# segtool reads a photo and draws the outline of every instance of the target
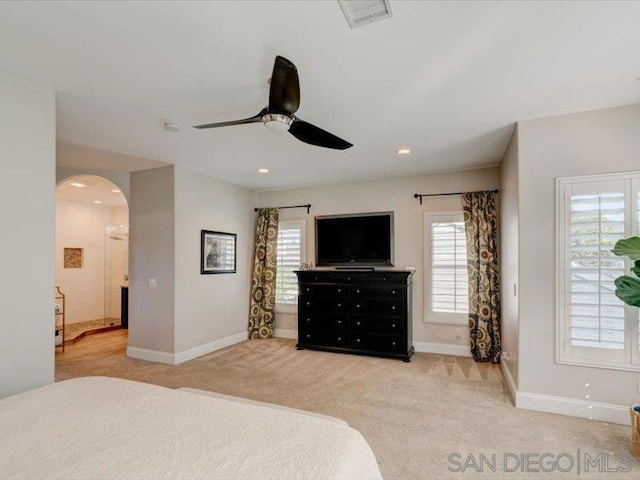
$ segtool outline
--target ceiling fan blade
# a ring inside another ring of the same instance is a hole
[[[226,126],[239,125],[243,124],[260,122],[262,121],[262,117],[264,113],[264,110],[258,114],[252,117],[244,119],[217,123],[206,124],[194,126],[194,128],[199,129],[204,129],[222,127]]]
[[[269,102],[269,112],[293,114],[298,110],[300,101],[300,91],[298,74],[295,65],[284,57],[276,56],[273,72],[271,79]]]
[[[352,144],[322,129],[302,120],[295,118],[289,129],[289,132],[298,139],[306,143],[322,147],[343,150],[347,149],[353,146]]]

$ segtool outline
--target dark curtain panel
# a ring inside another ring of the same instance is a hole
[[[501,318],[498,255],[498,230],[496,204],[496,193],[489,191],[463,193],[462,197],[467,245],[467,260],[469,280],[469,318],[471,354],[477,362],[499,363],[501,351],[500,324]]]
[[[255,248],[248,329],[248,337],[252,339],[273,337],[275,324],[275,297],[276,285],[277,251],[278,221],[279,216],[277,208],[264,208],[258,210],[255,241]]]

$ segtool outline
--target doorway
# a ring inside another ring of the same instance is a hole
[[[121,328],[127,328],[128,307],[129,207],[125,196],[117,185],[108,179],[95,175],[78,175],[66,179],[56,187],[56,243],[55,248],[56,268],[55,283],[64,296],[64,329],[58,319],[56,323],[56,345],[62,344],[62,337],[66,348],[85,336]]]

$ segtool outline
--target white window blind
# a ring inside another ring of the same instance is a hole
[[[299,269],[301,264],[304,260],[304,221],[296,221],[284,220],[279,222],[277,244],[277,264],[276,287],[276,304],[297,304],[298,286],[297,277],[294,271]]]
[[[426,320],[438,323],[467,324],[468,302],[468,285],[466,237],[462,212],[439,212],[425,214],[425,278]]]
[[[558,274],[559,284],[558,313],[559,361],[632,369],[636,369],[638,364],[638,310],[627,306],[615,296],[614,280],[628,271],[629,263],[625,258],[615,256],[611,251],[618,240],[638,234],[638,219],[639,199],[636,175],[605,175],[558,180],[558,187]]]

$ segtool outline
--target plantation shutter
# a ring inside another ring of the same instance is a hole
[[[425,293],[427,306],[426,311],[427,321],[449,324],[468,324],[468,285],[467,254],[465,230],[462,212],[435,212],[425,214]]]
[[[432,289],[433,311],[440,312],[468,312],[468,281],[466,247],[466,242],[464,221],[456,222],[432,223]]]
[[[618,363],[628,362],[629,340],[625,333],[625,321],[626,309],[624,303],[615,296],[614,280],[625,272],[625,260],[610,253],[616,242],[626,236],[627,188],[628,182],[620,181],[572,184],[565,193],[566,222],[565,227],[568,240],[565,251],[565,312],[568,318],[569,334],[566,339],[570,344],[570,350],[574,358],[596,360]]]
[[[297,277],[294,271],[299,269],[303,258],[303,227],[304,223],[300,221],[281,221],[278,228],[277,249],[276,301],[277,304],[297,304],[298,286]]]

